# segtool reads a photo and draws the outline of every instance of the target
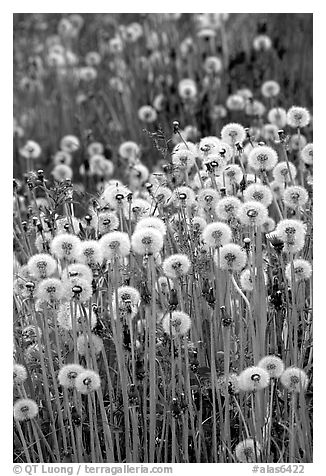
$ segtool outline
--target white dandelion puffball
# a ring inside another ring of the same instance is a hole
[[[261,448],[258,442],[250,438],[249,438],[242,441],[237,445],[235,449],[235,453],[237,460],[241,463],[252,463],[260,461],[261,453]]]
[[[66,388],[74,388],[75,386],[75,381],[77,376],[85,370],[81,365],[77,364],[67,364],[62,367],[59,371],[58,376],[58,380],[60,385]]]
[[[99,375],[95,371],[86,369],[83,372],[79,373],[75,380],[75,386],[78,392],[82,393],[83,394],[89,394],[99,389],[101,384],[101,381]]]
[[[264,82],[261,88],[262,95],[266,98],[270,98],[275,97],[280,93],[280,86],[278,82],[271,80]]]
[[[168,257],[164,260],[162,265],[164,274],[170,278],[177,278],[183,275],[185,275],[190,271],[191,265],[190,260],[187,255],[181,254],[173,254]]]
[[[308,193],[306,189],[304,187],[300,186],[289,186],[284,190],[283,197],[284,204],[288,207],[289,207],[294,209],[298,207],[302,207],[307,203],[309,196],[308,198]]]
[[[71,135],[67,135],[62,138],[60,142],[60,146],[61,150],[66,151],[64,152],[72,153],[79,149],[80,145],[79,139],[75,136]]]
[[[262,358],[257,365],[259,367],[263,368],[269,374],[270,378],[279,378],[282,374],[284,370],[285,367],[283,361],[278,357],[273,355],[269,355]]]
[[[91,283],[93,279],[93,275],[92,271],[89,266],[79,263],[74,263],[76,264],[71,264],[66,268],[65,269],[62,274],[62,280],[64,281],[68,279],[75,278],[80,278],[85,280]]]
[[[282,385],[290,392],[298,392],[305,391],[308,385],[309,381],[307,374],[302,369],[292,366],[294,367],[288,367],[283,373],[280,378]]]
[[[310,278],[312,274],[312,267],[310,263],[306,260],[302,259],[295,259],[293,261],[294,281],[298,282],[310,279]],[[291,282],[292,280],[292,268],[291,263],[288,263],[285,270],[285,275],[288,281]]]
[[[77,258],[80,263],[91,266],[95,264],[101,264],[103,260],[103,256],[101,247],[99,242],[95,240],[86,240],[81,242],[79,253]]]
[[[294,180],[297,174],[297,170],[295,166],[292,162],[288,162],[284,161],[277,164],[274,168],[272,172],[273,177],[276,182],[282,183],[286,183],[290,181],[292,176],[292,180]]]
[[[37,279],[41,279],[49,277],[56,272],[57,264],[55,260],[51,255],[43,253],[39,253],[41,254],[36,254],[32,256],[29,260],[27,264],[29,273]]]
[[[242,203],[238,198],[231,196],[227,197],[225,197],[220,200],[217,205],[215,209],[216,214],[219,219],[223,220],[227,220],[236,216],[242,204]]]
[[[13,380],[14,384],[22,384],[27,378],[27,372],[26,368],[22,365],[18,364],[14,364],[13,367]]]
[[[293,106],[288,110],[287,115],[287,123],[290,127],[295,128],[299,128],[304,127],[308,125],[310,121],[310,115],[309,111],[305,108],[303,107]]]
[[[116,257],[123,257],[128,256],[130,252],[131,246],[128,234],[124,232],[114,231],[115,232],[110,232],[104,235],[99,241],[102,252],[104,258],[110,260]]]
[[[313,143],[308,143],[301,151],[300,156],[302,161],[307,165],[312,165],[313,163]]]
[[[145,228],[140,228],[134,232],[131,238],[131,245],[133,250],[138,254],[144,255],[145,254],[154,254],[160,251],[163,247],[164,239],[162,233],[156,229],[152,227],[143,227]]]
[[[269,385],[270,377],[269,373],[261,367],[252,366],[252,367],[247,368],[240,373],[239,378],[239,386],[240,390],[248,392],[252,392],[266,388]]]
[[[255,146],[250,152],[248,158],[248,165],[253,169],[258,172],[263,171],[268,171],[273,169],[277,163],[278,159],[277,151],[268,146]]]
[[[247,260],[247,256],[245,251],[238,245],[233,243],[229,243],[221,247],[219,253],[220,254],[219,259],[220,263],[218,263],[218,257],[216,254],[214,257],[216,263],[223,269],[230,270],[228,271],[234,272],[241,271],[245,267]]]
[[[256,201],[263,204],[266,208],[267,207],[271,204],[273,200],[273,196],[271,191],[270,188],[265,185],[253,183],[246,187],[246,188],[243,193],[244,200],[245,202],[252,201]]]
[[[63,297],[64,291],[62,282],[58,279],[54,278],[48,278],[41,280],[36,289],[36,297],[42,300],[46,301],[50,301],[59,300]]]
[[[202,238],[205,243],[210,247],[215,248],[223,246],[231,242],[232,238],[232,231],[230,227],[226,223],[220,222],[214,222],[208,224],[205,228],[202,233]]]
[[[69,300],[73,298],[77,299],[81,302],[85,302],[89,300],[92,296],[93,290],[92,286],[90,282],[84,279],[77,277],[73,277],[63,281],[63,289],[64,297]]]
[[[222,141],[232,146],[234,146],[238,141],[241,145],[243,143],[246,137],[246,132],[243,126],[237,123],[229,123],[224,126],[221,131],[221,137]]]
[[[166,233],[166,226],[164,222],[160,218],[156,217],[147,217],[139,220],[136,225],[135,230],[136,231],[142,228],[153,228],[157,230],[164,236]]]
[[[249,292],[253,291],[254,287],[253,285],[253,281],[251,271],[248,267],[247,269],[243,270],[240,275],[240,285],[243,290]]]
[[[243,203],[239,209],[237,215],[238,218],[242,224],[247,225],[258,226],[262,226],[266,221],[268,217],[268,211],[265,205],[257,201],[248,201]]]
[[[163,319],[162,324],[164,332],[173,336],[182,336],[186,334],[189,330],[191,326],[191,320],[188,314],[180,311],[175,311],[170,314],[169,312]]]
[[[38,407],[37,403],[33,400],[28,398],[23,398],[18,400],[17,400],[14,405],[13,411],[14,415],[14,419],[18,421],[25,421],[30,420],[34,418],[38,415]]]
[[[88,334],[80,334],[77,339],[77,348],[79,355],[84,356],[88,355],[92,356],[92,351],[97,355],[102,351],[103,347],[103,343],[102,339],[98,336],[94,334],[91,334],[89,339]]]
[[[81,240],[77,236],[66,233],[56,235],[53,239],[50,246],[52,254],[56,257],[60,259],[65,259],[69,261],[76,260],[79,254],[80,250]]]
[[[172,197],[173,205],[177,207],[186,206],[190,207],[191,205],[195,203],[195,194],[193,190],[186,186],[182,186],[177,188],[173,191]]]
[[[273,108],[269,110],[267,117],[270,123],[275,125],[278,129],[282,129],[286,126],[287,122],[287,114],[285,109],[278,107],[277,108]]]

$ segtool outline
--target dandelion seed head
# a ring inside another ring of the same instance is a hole
[[[215,208],[215,207],[217,203],[220,198],[220,195],[218,191],[212,188],[206,188],[201,190],[200,190],[197,196],[197,200],[200,206],[201,205],[204,209],[209,208]]]
[[[266,98],[272,98],[277,96],[280,92],[280,87],[279,83],[273,80],[269,80],[264,82],[261,88],[262,95]]]
[[[186,78],[181,80],[178,85],[178,91],[180,98],[186,100],[190,100],[196,98],[197,94],[197,87],[195,81],[191,79]]]
[[[88,308],[86,311],[86,318],[82,311],[78,306],[76,310],[74,305],[71,307],[70,301],[65,301],[60,304],[56,316],[59,327],[66,330],[72,330],[72,319],[76,319],[76,328],[77,332],[83,332],[83,322],[87,319],[91,329],[92,329],[96,326],[97,320],[95,313],[92,310],[90,318]]]
[[[235,454],[238,461],[242,463],[252,463],[260,461],[261,449],[259,443],[250,438],[249,438],[242,441],[236,446],[235,450]]]
[[[151,216],[151,217],[142,218],[137,224],[135,228],[135,232],[136,231],[142,228],[153,228],[157,230],[164,236],[166,233],[166,226],[164,222],[160,218]]]
[[[283,200],[285,205],[291,208],[303,207],[307,202],[309,197],[308,198],[308,193],[306,189],[304,187],[300,186],[288,186],[284,191],[283,196]]]
[[[34,418],[38,415],[38,407],[37,403],[33,400],[28,398],[23,398],[18,400],[17,400],[14,405],[13,411],[14,415],[14,419],[18,421],[25,421],[30,420]]]
[[[220,376],[217,381],[217,388],[220,392],[223,397],[227,396],[227,394],[232,395],[239,393],[238,376],[238,375],[234,373],[230,373],[227,378],[226,375],[224,375]]]
[[[103,211],[99,213],[98,218],[98,229],[100,234],[103,235],[111,231],[117,230],[119,227],[119,219],[116,214],[115,212],[107,212]]]
[[[298,392],[305,391],[308,385],[309,380],[307,375],[304,370],[293,366],[294,367],[289,367],[285,369],[280,378],[281,384],[290,392]]]
[[[40,281],[36,289],[36,297],[42,300],[47,301],[53,301],[60,300],[63,296],[64,291],[62,282],[56,278],[47,278]]]
[[[240,200],[237,198],[232,196],[228,196],[228,197],[223,198],[218,202],[216,207],[215,210],[217,217],[222,220],[227,220],[231,218],[236,216],[242,204]]]
[[[291,162],[288,163],[284,161],[277,164],[273,170],[272,173],[274,180],[281,183],[285,183],[290,181],[290,177],[289,170],[290,169],[292,179],[294,180],[297,174],[297,170],[294,164]],[[289,169],[288,167],[289,164]]]
[[[310,121],[310,115],[309,111],[305,108],[304,107],[292,106],[287,112],[287,123],[290,127],[295,128],[299,128],[304,127],[308,125]]]
[[[238,211],[237,216],[242,224],[247,225],[258,226],[262,226],[266,221],[268,217],[268,210],[264,204],[257,201],[247,201],[242,204]]]
[[[257,172],[266,171],[272,170],[276,165],[278,160],[278,156],[275,150],[268,146],[256,146],[250,151],[248,158],[248,165]]]
[[[50,246],[52,254],[56,257],[60,259],[65,259],[68,261],[75,261],[80,253],[80,249],[81,241],[77,236],[70,234],[66,233],[62,233],[54,237],[52,241]]]
[[[70,166],[72,162],[72,157],[70,153],[68,152],[59,150],[54,156],[53,161],[54,165],[58,165],[63,164],[67,166]]]
[[[310,279],[310,278],[312,274],[312,267],[310,263],[306,260],[302,259],[296,259],[294,260],[293,261],[294,275],[294,279],[297,283],[298,282]],[[292,280],[292,268],[291,263],[288,263],[285,270],[285,275],[288,281],[291,282]]]
[[[232,240],[232,231],[230,227],[226,223],[220,222],[214,222],[208,224],[205,228],[202,233],[202,238],[205,243],[209,246],[213,248],[224,246]]]
[[[177,278],[181,276],[185,275],[190,271],[191,265],[190,260],[187,255],[183,254],[173,254],[168,257],[164,260],[162,265],[164,274],[170,278]]]
[[[267,207],[271,204],[273,200],[273,196],[271,190],[270,192],[270,188],[265,185],[259,184],[252,184],[248,186],[247,186],[243,193],[244,200],[245,202],[252,201],[256,201],[262,204],[266,207]]]
[[[60,148],[65,152],[72,153],[79,149],[80,145],[79,139],[75,136],[71,135],[66,135],[61,139],[60,144]]]
[[[86,369],[82,372],[78,374],[75,380],[75,386],[78,392],[82,393],[83,394],[89,394],[99,389],[101,384],[101,380],[99,375],[95,371]]]
[[[307,165],[312,165],[313,163],[313,143],[307,143],[301,151],[300,156],[302,161]]]
[[[78,375],[84,371],[85,370],[81,365],[77,364],[67,364],[62,367],[59,371],[58,376],[58,380],[60,385],[66,388],[74,388],[75,386],[75,381]]]
[[[217,265],[220,265],[221,268],[228,270],[232,272],[236,272],[241,271],[245,267],[247,260],[246,252],[238,245],[233,243],[228,243],[220,248],[220,263],[218,263],[218,258],[216,254],[215,254],[214,258]]]
[[[258,366],[265,370],[269,374],[270,378],[279,378],[282,374],[284,370],[284,365],[283,360],[278,357],[273,355],[269,355],[264,357],[259,361]]]
[[[13,369],[13,380],[14,384],[20,384],[24,382],[27,378],[27,372],[26,368],[22,365],[18,364],[14,364]]]
[[[174,312],[166,314],[162,321],[162,325],[164,332],[170,335],[175,336],[182,336],[186,334],[189,330],[191,326],[191,320],[188,314],[180,311],[174,311]]]
[[[156,229],[152,227],[142,227],[135,230],[131,238],[132,249],[138,254],[144,255],[145,254],[153,254],[157,253],[162,249],[164,240],[161,232]]]
[[[61,182],[65,181],[67,179],[72,179],[73,175],[73,172],[70,166],[65,164],[57,164],[53,169],[51,173],[53,177],[56,181]]]
[[[221,135],[222,141],[232,146],[234,146],[238,141],[241,145],[243,143],[246,137],[246,132],[243,126],[237,123],[229,123],[224,126],[221,131]]]
[[[91,271],[90,267],[84,264],[77,263],[75,264],[71,264],[63,271],[62,276],[62,280],[64,281],[68,279],[68,280],[74,278],[80,278],[89,282],[90,283],[92,282],[93,276],[92,269]]]
[[[57,264],[55,260],[51,255],[43,253],[39,253],[41,254],[36,254],[31,257],[28,262],[28,270],[31,276],[37,279],[41,279],[49,277],[56,272]]]
[[[114,231],[106,234],[99,241],[102,252],[104,258],[110,260],[116,257],[124,257],[129,255],[131,246],[128,234],[124,232]]]
[[[231,111],[239,111],[244,109],[245,105],[245,101],[242,95],[236,94],[231,94],[233,95],[229,95],[226,101],[226,107]]]
[[[172,197],[173,205],[177,207],[186,206],[190,207],[195,201],[195,194],[193,190],[188,187],[184,186],[183,186],[176,188],[173,192]]]
[[[87,280],[82,278],[78,277],[71,277],[63,281],[63,295],[65,299],[69,300],[73,298],[77,299],[83,303],[87,301],[91,298],[93,293],[93,289],[91,283]]]
[[[278,129],[282,129],[286,126],[287,122],[287,115],[286,110],[280,107],[278,107],[270,109],[267,116],[270,123],[276,126],[277,126]]]
[[[84,265],[89,265],[85,267],[89,269],[89,266],[93,266],[102,263],[103,259],[102,250],[99,242],[95,240],[86,240],[81,242],[80,249],[77,260]],[[86,274],[83,279],[87,279]],[[84,277],[81,274],[80,277]],[[71,264],[68,269],[72,266]]]
[[[257,366],[252,366],[254,367],[249,367],[242,371],[239,376],[239,386],[240,390],[248,392],[252,392],[266,388],[269,384],[270,376],[268,372],[262,368]]]
[[[79,355],[84,356],[88,355],[92,356],[92,350],[94,351],[95,355],[99,354],[103,348],[103,340],[98,336],[94,334],[91,334],[89,339],[88,334],[82,334],[78,336],[77,341],[77,348]]]
[[[249,292],[253,291],[254,287],[253,286],[253,281],[251,272],[249,268],[243,270],[240,275],[240,285],[243,290]]]

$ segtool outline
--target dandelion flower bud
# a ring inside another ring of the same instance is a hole
[[[283,196],[283,200],[285,205],[289,207],[294,209],[298,207],[302,207],[307,203],[308,199],[308,194],[307,190],[303,187],[299,186],[290,186],[285,189]]]
[[[273,196],[271,191],[270,188],[264,185],[260,184],[252,184],[248,186],[247,186],[243,193],[244,200],[245,202],[252,201],[256,201],[262,204],[266,207],[267,207],[271,204],[273,200]]]
[[[95,240],[88,240],[81,242],[80,249],[78,257],[78,261],[86,265],[90,266],[101,264],[103,260],[102,250],[99,242]],[[88,279],[85,276],[84,279]],[[82,277],[84,276],[79,276]]]
[[[311,264],[307,261],[302,259],[296,259],[294,260],[293,261],[294,275],[294,279],[297,283],[298,282],[310,279],[312,272],[312,268]],[[285,270],[285,275],[289,282],[293,281],[292,280],[292,268],[291,263],[288,263]]]
[[[75,380],[75,386],[77,390],[78,391],[83,394],[89,394],[99,389],[101,384],[101,382],[100,378],[98,374],[92,370],[87,370],[87,369],[80,373],[79,373]]]
[[[280,86],[278,82],[271,80],[264,82],[261,88],[262,95],[266,98],[270,98],[275,97],[280,93]]]
[[[189,330],[191,326],[191,320],[188,314],[180,311],[176,311],[167,314],[163,319],[162,325],[164,332],[170,335],[175,336],[182,336],[186,334]]]
[[[159,231],[162,235],[166,235],[166,226],[164,222],[159,218],[155,217],[145,217],[147,218],[142,218],[137,224],[135,228],[135,232],[136,231],[142,228],[153,228]]]
[[[284,364],[282,360],[278,357],[276,356],[270,355],[264,357],[259,361],[258,366],[265,370],[269,374],[270,378],[279,378],[282,374],[284,370]]]
[[[18,421],[25,421],[30,420],[34,418],[38,415],[38,406],[37,404],[34,400],[26,398],[20,399],[15,402],[13,410],[14,414],[14,419]]]
[[[266,171],[272,170],[276,165],[278,160],[278,156],[275,150],[270,147],[266,146],[258,146],[253,148],[249,154],[248,159],[248,165],[257,172]]]
[[[272,108],[268,113],[268,119],[270,123],[275,125],[278,129],[282,129],[286,126],[287,122],[287,114],[285,109],[278,107],[274,108]]]
[[[80,278],[89,282],[90,283],[92,282],[93,276],[92,270],[87,265],[83,264],[75,263],[77,264],[71,264],[63,271],[62,275],[62,279],[63,281],[69,279],[76,278]]]
[[[51,243],[51,251],[54,256],[60,259],[65,259],[69,261],[73,261],[77,259],[80,252],[81,241],[77,236],[67,233],[63,233],[65,234],[60,234],[54,237]]]
[[[72,153],[79,149],[80,145],[79,139],[75,136],[71,135],[67,135],[63,137],[60,142],[60,146],[61,150],[66,151],[64,152]]]
[[[242,203],[238,198],[231,196],[223,198],[218,202],[218,203],[215,209],[218,218],[222,220],[228,220],[235,217],[237,214],[242,204]]]
[[[246,369],[241,372],[239,376],[239,388],[243,391],[252,392],[263,389],[269,385],[270,377],[268,372],[262,368],[257,366],[257,367],[253,366]]]
[[[63,286],[62,282],[58,279],[54,278],[48,278],[41,281],[38,285],[36,291],[36,297],[40,299],[45,301],[49,301],[60,300],[63,295],[64,289],[63,291]]]
[[[132,249],[138,254],[144,255],[145,254],[154,254],[158,252],[162,249],[164,240],[163,241],[163,236],[160,231],[157,230],[152,227],[148,227],[146,228],[140,228],[133,233],[131,240]]]
[[[91,334],[90,339],[89,338],[88,334],[82,334],[78,336],[77,341],[77,348],[79,355],[84,356],[88,355],[86,354],[92,355],[92,348],[94,351],[95,355],[98,355],[101,351],[103,347],[103,342],[101,338],[94,334]]]
[[[31,256],[29,260],[27,266],[28,264],[28,269],[31,275],[37,279],[41,279],[46,278],[52,275],[56,270],[57,264],[54,258],[48,254],[42,253]]]
[[[27,372],[26,368],[22,365],[18,364],[14,364],[13,369],[13,380],[14,384],[20,384],[24,382],[27,378]]]
[[[175,207],[185,206],[190,207],[195,201],[195,194],[191,188],[184,186],[176,188],[173,192],[172,199],[172,200]]]
[[[237,142],[241,144],[243,143],[246,137],[246,132],[243,126],[237,123],[229,123],[224,126],[221,131],[221,135],[222,141],[234,147]]]
[[[85,302],[89,300],[92,296],[93,290],[92,286],[90,282],[84,279],[77,277],[73,277],[63,281],[64,297],[69,300],[75,298],[76,298],[81,302]]]
[[[110,260],[116,257],[125,257],[129,255],[131,246],[128,234],[124,232],[115,231],[105,234],[99,241],[102,252],[104,258]]]
[[[218,258],[216,254],[214,258],[217,265],[220,265],[221,268],[234,272],[241,271],[245,267],[247,260],[247,256],[245,251],[238,245],[233,243],[230,243],[225,245],[220,248],[220,263],[218,263]]]
[[[248,268],[241,272],[240,279],[240,285],[243,290],[249,292],[253,291],[254,288],[253,283],[252,275],[251,274],[251,270]]]
[[[306,374],[303,370],[296,367],[289,367],[281,374],[280,380],[283,386],[290,392],[298,392],[305,391],[308,385],[309,380]]]
[[[103,235],[111,231],[117,230],[119,226],[119,219],[116,214],[117,213],[111,212],[100,212],[98,216],[98,230],[101,235]]]
[[[170,278],[177,278],[181,276],[185,275],[190,271],[191,265],[190,260],[187,255],[181,254],[173,254],[168,257],[164,260],[162,265],[164,274]]]
[[[222,222],[215,222],[208,224],[205,228],[202,233],[202,238],[205,243],[209,246],[213,248],[224,246],[232,240],[232,231],[230,227],[226,224]]]
[[[242,224],[247,225],[257,226],[261,226],[267,220],[268,216],[268,211],[265,205],[256,201],[248,201],[243,204],[239,209],[237,216]]]
[[[297,174],[297,170],[293,163],[291,162],[288,163],[284,161],[285,162],[281,162],[276,165],[272,172],[274,180],[281,183],[285,183],[290,181],[290,177],[289,170],[290,169],[292,179],[294,180]],[[289,164],[289,169],[288,167]]]
[[[84,371],[85,370],[81,365],[77,364],[67,364],[69,365],[64,365],[60,370],[58,374],[58,380],[60,385],[66,388],[74,388],[75,386],[75,381],[78,375]]]
[[[261,459],[261,450],[260,446],[258,442],[250,438],[249,438],[242,441],[237,445],[235,449],[235,453],[237,460],[241,463],[250,463],[259,462]]]
[[[295,128],[299,128],[304,127],[308,125],[310,121],[310,116],[309,112],[306,108],[294,106],[293,106],[288,110],[287,115],[287,123],[290,127]]]
[[[302,161],[307,165],[312,165],[313,163],[313,143],[308,143],[301,151],[300,156]]]
[[[228,379],[225,375],[219,377],[217,381],[217,387],[220,392],[222,396],[226,397],[228,395],[226,394],[233,395],[239,393],[238,377],[235,373],[231,373],[228,375]]]

